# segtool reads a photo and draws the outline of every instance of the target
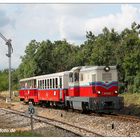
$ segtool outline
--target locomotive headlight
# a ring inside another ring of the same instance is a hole
[[[101,91],[96,92],[99,94],[101,94]]]
[[[116,95],[118,92],[119,91],[115,91]]]
[[[104,71],[108,72],[109,70],[110,72],[110,67],[108,66],[107,65],[104,69]]]

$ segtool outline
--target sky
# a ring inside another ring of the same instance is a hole
[[[12,68],[17,68],[21,62],[20,57],[24,55],[24,52],[29,42],[34,39],[38,41],[46,40],[48,39],[52,41],[66,39],[70,43],[77,45],[83,44],[86,39],[86,31],[91,31],[96,35],[102,32],[102,28],[106,27],[110,29],[113,28],[120,33],[124,28],[130,28],[132,23],[133,22],[140,23],[140,4],[59,4],[13,4],[15,3],[9,4],[4,4],[0,3],[0,32],[8,39],[12,39],[12,44],[14,51],[12,55]],[[8,68],[8,58],[5,54],[7,53],[7,47],[4,42],[0,37],[0,70],[3,69]]]

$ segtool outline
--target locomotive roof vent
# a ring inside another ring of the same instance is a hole
[[[104,71],[108,72],[109,70],[110,72],[110,67],[109,66],[105,66]]]

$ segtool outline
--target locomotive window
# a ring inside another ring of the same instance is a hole
[[[95,82],[96,80],[96,74],[93,74],[92,77],[92,82]]]
[[[102,80],[105,81],[111,81],[112,79],[112,74],[110,73],[102,73]]]
[[[83,80],[83,74],[81,72],[80,79],[82,82]]]
[[[52,79],[50,79],[50,88],[52,88]]]
[[[74,73],[74,79],[75,83],[77,81],[79,81],[79,73]]]
[[[69,76],[69,82],[73,82],[73,73],[70,73]]]

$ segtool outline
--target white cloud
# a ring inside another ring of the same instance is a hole
[[[132,22],[136,20],[137,24],[140,20],[140,9],[135,7],[131,5],[121,5],[121,11],[114,14],[111,13],[105,16],[104,15],[104,11],[97,10],[100,5],[94,4],[11,4],[13,5],[7,4],[2,4],[0,7],[0,12],[4,13],[0,20],[2,20],[4,24],[1,25],[0,31],[9,39],[11,37],[14,50],[12,57],[12,65],[14,68],[18,66],[20,62],[20,56],[24,54],[25,47],[32,39],[36,39],[38,41],[49,39],[51,40],[66,39],[72,43],[80,43],[84,41],[85,37],[86,31],[90,30],[97,34],[100,33],[105,26],[109,28],[114,28],[118,31],[120,31],[127,27],[130,27]],[[7,47],[4,42],[5,41],[0,40],[0,68],[8,68],[8,60],[5,54],[7,51]],[[102,12],[102,16],[97,17],[95,13],[99,13]],[[101,6],[106,6],[105,4]]]
[[[109,15],[96,18],[90,19],[87,21],[85,28],[85,30],[89,31],[90,30],[94,31],[96,34],[100,33],[104,27],[113,28],[114,28],[118,31],[122,31],[123,29],[127,27],[130,28],[132,23],[133,21],[134,23],[134,21],[138,23],[140,21],[139,17],[140,19],[139,13],[140,15],[139,9],[140,11],[140,9],[134,7],[130,5],[122,5],[121,8],[121,12],[119,13],[113,14],[109,14]]]

